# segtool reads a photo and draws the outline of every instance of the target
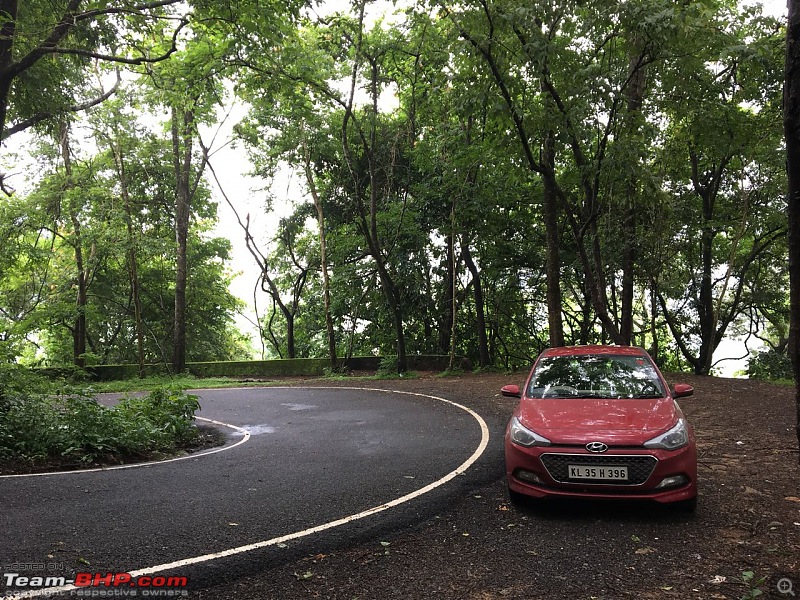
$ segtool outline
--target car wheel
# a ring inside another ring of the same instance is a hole
[[[674,505],[677,510],[688,513],[693,514],[696,512],[697,504],[697,496],[693,497],[693,498],[676,502]]]
[[[508,487],[508,493],[511,503],[515,506],[519,507],[530,506],[531,502],[531,498],[530,497],[515,491]]]

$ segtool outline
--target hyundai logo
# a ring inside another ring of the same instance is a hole
[[[607,451],[608,447],[605,443],[599,442],[590,442],[585,446],[588,451],[594,453],[602,453]]]

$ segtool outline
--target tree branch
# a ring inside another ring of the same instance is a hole
[[[31,127],[36,125],[41,122],[56,116],[56,112],[42,112],[11,127],[2,132],[2,136],[0,136],[0,140],[4,140],[13,135]],[[98,97],[80,104],[69,107],[62,112],[66,113],[72,113],[84,111],[100,104],[115,94],[121,83],[121,78],[118,72],[116,82],[112,88]]]

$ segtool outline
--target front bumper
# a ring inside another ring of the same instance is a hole
[[[697,494],[697,471],[696,448],[693,442],[682,448],[673,451],[638,448],[611,448],[604,454],[593,454],[580,447],[559,446],[539,447],[523,447],[515,445],[506,439],[506,471],[509,490],[535,498],[560,497],[625,498],[645,499],[665,503],[694,499]],[[567,468],[571,464],[627,468],[628,479],[624,481],[580,480],[570,478]]]

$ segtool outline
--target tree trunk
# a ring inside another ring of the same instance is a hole
[[[618,328],[608,311],[608,299],[606,275],[600,245],[596,219],[589,214],[585,218],[591,237],[591,257],[586,249],[586,241],[581,227],[573,217],[571,223],[583,269],[588,296],[597,318],[602,326],[601,335],[604,343],[608,336],[613,343],[619,345],[625,345]],[[594,204],[589,198],[585,198],[586,205],[590,206]]]
[[[632,344],[633,332],[634,281],[634,271],[636,251],[636,209],[633,202],[633,198],[630,198],[623,219],[622,233],[624,237],[624,243],[622,263],[621,301],[620,334],[623,341],[626,345]],[[634,188],[632,184],[629,189],[632,193]]]
[[[137,356],[138,374],[140,378],[144,377],[144,329],[142,319],[142,312],[141,297],[138,272],[137,248],[138,244],[133,225],[133,212],[130,197],[126,168],[119,141],[110,144],[116,166],[124,208],[128,247],[128,268],[132,300],[134,311],[134,325],[137,348]]]
[[[462,255],[469,270],[473,278],[473,292],[476,309],[476,326],[478,339],[479,361],[481,367],[488,367],[491,363],[491,357],[489,353],[488,340],[486,331],[485,304],[480,274],[470,252],[468,245],[464,244],[462,248]]]
[[[441,297],[440,312],[442,316],[440,322],[440,326],[438,338],[438,354],[444,354],[449,352],[453,321],[453,300],[454,296],[453,283],[454,279],[453,268],[454,262],[452,236],[448,235],[445,239],[446,257],[441,263],[444,268],[444,273],[441,291]]]
[[[87,337],[86,310],[87,302],[87,275],[84,262],[82,243],[82,235],[81,222],[76,208],[72,203],[72,199],[68,197],[67,202],[69,215],[73,229],[73,247],[76,266],[76,316],[72,331],[73,335],[73,364],[80,368],[85,368],[86,341]],[[68,193],[73,186],[73,180],[71,154],[69,144],[69,132],[67,123],[61,123],[60,142],[65,171],[65,179],[64,192]]]
[[[296,356],[294,326],[294,315],[288,311],[284,311],[284,315],[286,319],[287,350],[287,358],[292,359],[296,358]]]
[[[788,0],[788,17],[785,65],[784,106],[784,126],[787,154],[788,196],[788,232],[790,295],[790,321],[789,348],[795,382],[796,428],[798,442],[800,446],[800,0]]]
[[[342,126],[342,145],[346,162],[353,180],[353,186],[363,234],[371,257],[375,262],[382,291],[386,299],[393,323],[396,337],[397,367],[398,373],[407,371],[407,362],[402,307],[399,290],[387,267],[387,262],[382,253],[377,224],[379,179],[376,152],[377,143],[378,97],[378,63],[373,57],[370,61],[370,81],[369,85],[371,100],[370,118],[368,136],[360,129],[358,130],[367,164],[369,188],[369,210],[365,206],[360,191],[361,185],[350,149],[348,138],[349,124],[355,115],[352,108],[358,72],[354,71],[351,85],[350,100],[345,110]],[[359,20],[363,26],[364,4],[360,8]],[[391,174],[387,174],[386,186],[391,184]]]
[[[6,71],[13,63],[13,47],[16,30],[16,21],[18,13],[18,0],[0,0],[0,16],[3,20],[0,30],[0,139],[5,128],[7,118],[8,102],[14,75]]]
[[[558,197],[554,175],[555,152],[554,147],[554,132],[550,130],[547,135],[547,140],[545,144],[545,160],[550,170],[543,177],[544,190],[543,201],[543,218],[545,226],[546,246],[546,292],[548,312],[548,323],[549,343],[551,347],[559,347],[565,344],[563,328],[561,282],[560,272],[561,266],[558,224]]]
[[[626,202],[623,213],[622,232],[623,237],[621,299],[620,332],[621,337],[626,344],[630,345],[633,339],[634,269],[637,252],[636,219],[637,212],[638,186],[637,175],[632,175],[628,182]],[[643,41],[640,35],[634,35],[631,44],[629,59],[629,69],[630,79],[625,91],[627,111],[625,124],[628,133],[633,139],[637,139],[641,121],[641,108],[646,88],[646,68],[643,63]]]
[[[660,351],[658,335],[658,308],[657,287],[657,283],[653,281],[650,288],[650,304],[651,308],[650,317],[650,326],[652,338],[652,345],[649,352],[655,362],[660,365]]]
[[[145,375],[144,364],[144,330],[142,316],[142,310],[141,297],[138,273],[137,242],[133,232],[130,211],[130,206],[126,207],[128,226],[128,242],[130,247],[128,255],[131,290],[134,308],[135,336],[136,334],[138,375],[142,379]]]
[[[449,360],[448,365],[448,370],[453,371],[455,368],[456,338],[456,317],[457,312],[456,293],[456,269],[455,244],[455,215],[454,206],[455,200],[451,206],[450,221],[450,234],[447,238],[448,246],[448,271],[453,275],[450,279],[449,294],[450,305],[448,309],[450,316],[449,344],[448,353]]]
[[[712,204],[708,198],[703,197],[703,225],[701,233],[701,281],[699,295],[699,307],[698,307],[701,342],[697,363],[695,365],[695,374],[706,375],[710,372],[711,362],[712,345],[717,316],[714,313],[713,290],[713,250],[714,234],[710,222],[713,217]]]
[[[328,346],[328,351],[331,368],[335,370],[337,366],[337,355],[335,331],[331,311],[330,283],[328,270],[326,234],[323,203],[317,192],[307,148],[304,147],[305,152],[304,159],[304,167],[306,178],[316,211],[318,228],[318,235],[320,247],[320,256],[323,285],[323,297]]]
[[[187,250],[191,195],[192,130],[194,123],[193,111],[182,111],[172,108],[172,129],[173,157],[176,180],[175,213],[176,243],[176,271],[173,328],[172,368],[174,373],[180,373],[185,370],[186,354],[186,293],[188,277]]]

